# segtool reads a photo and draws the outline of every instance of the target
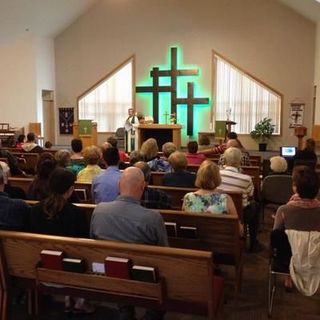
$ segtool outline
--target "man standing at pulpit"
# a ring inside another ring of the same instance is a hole
[[[128,118],[126,119],[125,126],[125,150],[126,152],[130,152],[138,149],[138,135],[137,128],[136,128],[139,123],[139,120],[137,116],[136,116],[133,108],[129,108],[128,111]]]

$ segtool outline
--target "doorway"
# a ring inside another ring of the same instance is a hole
[[[54,144],[55,144],[55,126],[54,105],[54,91],[50,90],[42,90],[42,95],[43,127],[43,133],[44,141],[49,141]]]

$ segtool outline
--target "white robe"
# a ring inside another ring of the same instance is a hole
[[[136,150],[138,150],[138,134],[137,127],[139,123],[137,116],[132,116],[128,117],[125,123],[125,150],[126,152],[130,152]]]

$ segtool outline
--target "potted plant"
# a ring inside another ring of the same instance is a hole
[[[250,134],[252,138],[258,141],[259,145],[259,151],[266,151],[267,142],[271,137],[274,130],[275,125],[271,125],[272,120],[271,118],[267,118],[265,117],[255,125],[254,130],[251,131]]]

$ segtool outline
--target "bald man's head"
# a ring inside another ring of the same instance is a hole
[[[125,196],[129,196],[134,198],[140,200],[143,193],[145,184],[143,172],[139,168],[135,167],[128,167],[128,168],[124,170],[119,182],[120,190],[120,195]]]

